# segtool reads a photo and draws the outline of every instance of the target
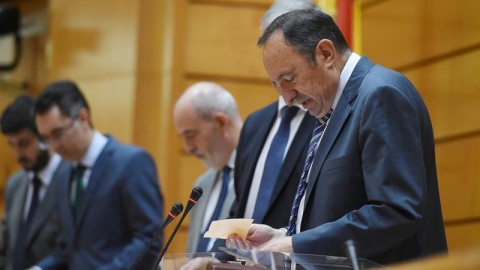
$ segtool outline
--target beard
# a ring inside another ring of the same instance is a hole
[[[41,150],[38,154],[35,162],[31,169],[33,172],[37,172],[43,169],[48,163],[50,158],[48,150]]]

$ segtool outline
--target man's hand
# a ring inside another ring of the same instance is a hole
[[[252,224],[247,234],[246,241],[239,237],[235,234],[230,235],[227,239],[226,244],[228,248],[247,249],[253,249],[292,253],[293,249],[291,237],[285,237],[285,231],[280,229],[274,229],[269,226],[261,224]]]

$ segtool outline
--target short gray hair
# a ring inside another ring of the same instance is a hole
[[[240,121],[240,117],[238,112],[238,108],[235,100],[231,93],[218,84],[210,82],[199,82],[189,87],[186,92],[192,91],[191,98],[195,112],[200,119],[211,121],[215,112],[224,112],[229,118],[235,122]]]
[[[309,0],[277,0],[266,12],[262,19],[261,24],[261,31],[264,32],[267,27],[278,17],[282,15],[291,11],[304,9],[308,10],[315,9],[321,10],[315,3]]]

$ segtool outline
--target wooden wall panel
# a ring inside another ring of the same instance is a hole
[[[219,76],[244,77],[251,78],[266,78],[266,73],[263,67],[261,55],[261,49],[256,46],[256,42],[259,37],[260,31],[260,21],[265,10],[243,7],[221,6],[213,5],[193,4],[189,6],[187,14],[186,45],[186,73],[205,74]]]
[[[446,226],[446,232],[448,243],[450,253],[451,252],[473,247],[479,247],[480,239],[480,223],[475,223],[459,225]]]
[[[409,70],[403,73],[413,82],[421,94],[429,110],[431,116],[436,138],[443,138],[449,136],[472,132],[480,130],[480,75],[480,49],[472,52],[463,54],[440,61],[418,68]]]
[[[480,7],[479,1],[389,0],[368,3],[363,10],[363,43],[364,53],[379,64],[398,69],[411,79],[424,99],[430,112],[435,133],[438,180],[448,241],[450,250],[456,250],[480,243],[480,160],[479,152],[480,142],[480,80],[478,76],[480,69],[480,18],[477,14]]]
[[[265,5],[267,9],[268,7],[273,1],[274,0],[190,0],[191,3],[213,4],[218,5],[227,5],[240,6],[243,4],[264,5]]]
[[[476,0],[464,0],[460,1],[442,0],[390,0],[388,1],[381,1],[363,10],[362,15],[362,40],[364,53],[376,61],[388,67],[396,68],[411,64],[417,61],[449,53],[456,50],[480,45],[480,18],[478,14],[480,3]]]
[[[114,78],[102,80],[80,80],[79,85],[90,104],[93,124],[100,132],[113,135],[118,140],[122,142],[128,143],[132,142],[134,107],[133,103],[135,95],[135,78],[131,75],[120,78]]]
[[[136,77],[138,5],[136,1],[95,1],[91,0],[83,1],[67,1],[51,0],[49,14],[50,18],[49,33],[48,76],[49,80],[70,79],[78,83],[90,102],[92,107],[94,125],[99,130],[113,135],[123,142],[132,142],[135,87]]]
[[[67,77],[71,78],[104,79],[128,75],[135,71],[136,65],[137,26],[138,6],[137,2],[124,0],[119,1],[111,0],[103,1],[87,0],[83,1],[67,0],[50,0],[50,7],[50,66],[49,75],[50,79],[54,79]]]
[[[477,218],[480,223],[480,172],[479,168],[480,162],[480,135],[465,139],[442,143],[436,145],[437,171],[439,178],[439,186],[442,203],[442,208],[445,222]]]

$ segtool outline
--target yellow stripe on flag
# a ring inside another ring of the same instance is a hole
[[[337,0],[318,0],[317,3],[320,8],[326,13],[335,18],[337,10],[336,6],[337,4]]]
[[[353,27],[353,48],[354,46],[353,51],[360,55],[362,54],[362,35],[361,7],[361,3],[359,0],[355,0],[354,5],[354,9],[353,16],[354,14]]]

